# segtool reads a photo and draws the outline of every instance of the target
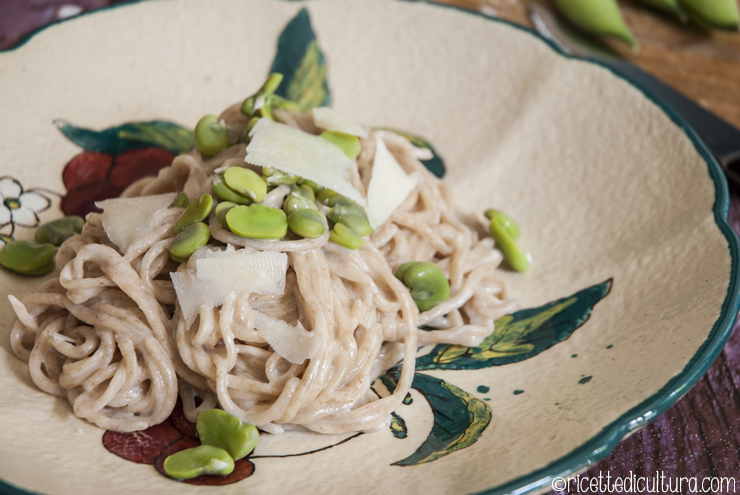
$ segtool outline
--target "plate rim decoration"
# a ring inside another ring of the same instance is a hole
[[[729,281],[720,313],[707,337],[681,371],[668,380],[660,389],[618,417],[578,447],[545,466],[497,486],[491,487],[475,493],[482,495],[522,494],[546,488],[558,477],[567,477],[606,457],[625,436],[651,422],[675,403],[704,375],[722,350],[734,326],[740,303],[740,274],[738,270],[738,260],[740,256],[740,239],[728,221],[729,201],[729,188],[721,167],[695,132],[675,110],[639,82],[616,72],[607,65],[597,61],[567,54],[558,45],[531,29],[507,20],[494,17],[458,6],[436,3],[429,0],[393,0],[402,2],[425,4],[475,16],[490,22],[503,24],[528,34],[543,42],[559,56],[600,66],[638,90],[664,113],[688,138],[697,152],[707,165],[707,169],[714,186],[714,202],[712,206],[714,222],[726,240],[730,263]],[[14,46],[0,51],[0,55],[21,49],[30,40],[41,32],[80,16],[67,19],[62,19],[37,29],[21,38]],[[12,495],[27,495],[39,493],[12,485],[0,478],[0,492]],[[136,6],[146,0],[135,0],[130,2],[112,5],[97,10],[84,12],[85,16],[120,8]],[[293,3],[308,4],[292,0],[281,0]]]

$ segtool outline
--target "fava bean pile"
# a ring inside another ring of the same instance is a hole
[[[36,244],[10,243],[0,255],[16,271],[32,274],[48,269],[56,248],[51,244],[65,239],[54,257],[60,274],[23,299],[9,298],[18,317],[11,334],[11,346],[18,357],[28,362],[31,378],[40,389],[67,399],[77,415],[108,430],[137,431],[166,420],[180,396],[186,417],[197,422],[203,446],[168,458],[164,469],[175,478],[230,471],[234,461],[252,449],[256,433],[246,422],[270,434],[298,428],[323,433],[370,431],[383,427],[410,390],[418,345],[437,343],[476,346],[493,331],[494,320],[518,308],[498,268],[506,259],[510,268],[526,270],[529,259],[518,246],[518,228],[505,214],[488,213],[491,235],[480,235],[460,219],[442,182],[427,171],[419,159],[427,154],[396,133],[343,124],[331,108],[299,113],[295,104],[274,94],[282,76],[274,74],[252,95],[216,116],[206,116],[195,125],[196,149],[175,158],[171,166],[130,186],[119,200],[108,200],[102,213],[90,213],[83,224],[40,228]],[[401,362],[402,369],[396,389],[379,397],[369,388],[377,376]],[[263,158],[295,153],[282,161],[257,164],[260,149]],[[318,155],[323,157],[310,167],[289,167]],[[380,196],[393,199],[393,209],[377,202]],[[281,137],[274,149],[266,135]],[[335,167],[336,173],[322,173],[321,167]],[[311,156],[299,155],[307,149],[318,150]],[[409,185],[399,194],[398,183]]]

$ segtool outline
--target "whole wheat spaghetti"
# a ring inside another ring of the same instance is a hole
[[[328,233],[315,239],[287,237],[276,241],[249,239],[233,234],[210,215],[211,241],[182,264],[172,261],[168,248],[175,238],[173,226],[184,210],[165,207],[156,212],[151,232],[132,242],[123,253],[108,238],[99,213],[89,213],[82,233],[65,241],[55,259],[60,275],[21,300],[9,297],[18,317],[11,334],[12,350],[28,364],[32,379],[41,390],[67,399],[77,415],[103,428],[121,432],[141,430],[166,420],[180,396],[188,419],[194,422],[200,412],[216,406],[269,432],[278,433],[288,428],[303,428],[322,433],[369,431],[383,427],[411,388],[417,346],[434,342],[475,346],[493,331],[493,320],[517,308],[509,289],[494,271],[503,259],[490,238],[479,239],[477,233],[460,220],[441,181],[428,172],[419,160],[420,151],[398,134],[377,130],[361,140],[361,153],[350,169],[349,181],[365,197],[370,180],[377,137],[382,140],[406,173],[419,173],[419,183],[388,220],[365,239],[364,246],[354,252],[330,241]],[[284,293],[276,295],[234,293],[217,308],[202,308],[192,324],[187,325],[170,274],[194,269],[199,258],[228,247],[255,252],[269,250],[288,254]],[[218,168],[245,165],[246,144],[235,144],[209,159],[196,150],[178,157],[156,177],[142,179],[128,188],[122,196],[133,197],[184,191],[192,200],[209,191]],[[434,261],[449,280],[451,297],[421,315],[407,289],[393,274],[398,266],[409,261]],[[313,357],[295,365],[274,351],[260,335],[255,320],[259,313],[320,335],[322,345]],[[393,394],[380,398],[369,388],[376,377],[399,362],[403,366],[398,385]],[[275,120],[317,134],[311,115],[275,110]],[[248,123],[236,104],[221,115],[230,131],[240,135]],[[279,208],[290,188],[282,186],[273,189],[262,202]]]

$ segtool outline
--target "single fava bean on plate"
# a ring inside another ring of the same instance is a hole
[[[487,210],[485,213],[486,217],[490,219],[489,230],[498,247],[503,254],[505,259],[513,269],[520,272],[524,272],[529,268],[530,262],[528,255],[522,250],[518,246],[516,242],[519,238],[520,232],[518,225],[506,214],[497,210]]]
[[[35,241],[40,244],[51,244],[58,247],[69,238],[81,233],[85,222],[84,218],[77,216],[68,216],[45,223],[38,227],[35,234]]]
[[[412,298],[421,312],[427,311],[450,297],[450,287],[447,278],[437,265],[431,262],[410,262],[400,265],[397,269],[395,274],[398,279],[402,281],[409,290]]]
[[[170,477],[176,479],[190,479],[202,475],[227,475],[232,473],[234,469],[234,459],[226,450],[209,445],[202,445],[181,451],[169,456],[165,459],[163,467],[166,474]]]
[[[47,243],[41,244],[27,240],[10,240],[0,251],[0,264],[7,269],[23,275],[34,276],[44,275],[55,269],[54,260],[56,249],[54,245]]]
[[[202,444],[209,445],[223,449],[229,453],[234,460],[238,460],[247,456],[256,446],[259,436],[257,428],[252,424],[244,422],[240,419],[220,409],[208,409],[198,416],[196,427]]]

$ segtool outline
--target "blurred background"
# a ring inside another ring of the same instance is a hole
[[[740,333],[737,325],[723,352],[705,376],[676,404],[652,423],[621,442],[614,452],[590,468],[584,476],[598,477],[600,473],[609,473],[613,476],[654,476],[656,472],[663,472],[665,476],[735,477],[740,485]],[[716,29],[694,22],[682,22],[676,15],[649,7],[646,3],[675,4],[676,0],[625,0],[618,3],[623,21],[639,44],[639,51],[632,50],[629,44],[614,38],[597,38],[601,47],[666,82],[699,104],[735,126],[740,128],[740,32],[735,28]],[[115,4],[128,3],[121,0],[0,0],[0,50],[9,49],[35,30],[56,21]],[[477,11],[485,15],[499,17],[532,28],[531,9],[538,6],[567,25],[563,8],[614,0],[442,0],[447,3]],[[729,215],[734,229],[740,232],[740,198],[733,190]],[[703,2],[707,5],[738,0],[679,0],[688,3]],[[470,49],[486,50],[483,46]]]

